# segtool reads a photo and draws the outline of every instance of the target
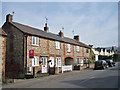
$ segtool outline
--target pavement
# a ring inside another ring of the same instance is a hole
[[[57,75],[53,75],[45,77],[32,79],[24,80],[19,81],[11,84],[3,85],[2,88],[117,88],[119,87],[118,78],[119,80],[118,75],[118,70],[120,70],[120,67],[118,67],[118,64],[120,64],[119,62],[115,67],[109,67],[108,69],[102,70],[93,70],[92,68],[88,69],[85,69],[80,71],[76,71],[68,72],[61,74]]]

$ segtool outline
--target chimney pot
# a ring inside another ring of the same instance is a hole
[[[47,24],[46,22],[44,29],[45,32],[48,32],[49,28],[48,29]]]
[[[79,41],[79,35],[75,35],[77,36],[74,36],[74,39],[78,41]]]
[[[12,19],[13,15],[9,14],[6,16],[6,22],[12,22]]]
[[[63,33],[60,29],[59,36],[63,38]]]

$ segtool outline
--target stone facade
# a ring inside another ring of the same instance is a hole
[[[0,82],[4,81],[3,82],[5,81],[5,66],[6,52],[6,39],[7,35],[0,29]]]
[[[19,30],[15,27],[10,24],[11,23],[6,22],[3,27],[3,30],[7,33],[7,37],[6,41],[7,39],[6,44],[7,42],[6,49],[6,55],[7,53],[6,57],[7,56],[6,60],[5,64],[6,62],[6,77],[9,78],[13,78],[11,77],[18,78],[24,78],[24,66],[23,68],[24,64],[24,52],[23,54],[24,48],[23,49],[24,45],[23,42],[24,38],[24,34]]]
[[[73,60],[73,64],[76,64],[77,62],[77,57],[80,57],[84,59],[84,58],[89,59],[90,49],[89,49],[87,54],[86,52],[86,48],[84,47],[79,47],[79,51],[76,51],[76,45],[74,45],[70,44],[70,52],[67,51],[67,43],[61,42],[60,43],[60,49],[56,49],[56,41],[42,38],[39,38],[39,45],[37,46],[32,45],[32,36],[27,36],[27,70],[28,68],[28,67],[32,67],[32,58],[29,58],[29,50],[34,50],[34,55],[39,57],[39,61],[42,61],[42,57],[39,55],[48,55],[47,60],[48,61],[50,57],[54,57],[54,63],[56,67],[56,57],[61,57],[62,65],[62,66],[65,65],[65,58],[70,57],[74,57],[71,59],[67,59],[69,60]],[[35,68],[36,72],[35,70],[36,74],[39,70],[42,70],[42,64],[39,64],[39,67],[35,67],[36,69]],[[49,70],[48,66],[49,68],[49,64],[47,64],[47,67]],[[60,69],[59,71],[61,72],[61,68],[58,69]],[[33,71],[30,73],[33,74]]]

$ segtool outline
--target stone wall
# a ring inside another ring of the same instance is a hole
[[[34,55],[39,57],[39,60],[41,63],[42,59],[41,55],[45,55],[49,56],[47,58],[48,61],[50,57],[54,57],[54,64],[56,67],[56,57],[61,57],[62,62],[62,66],[65,65],[65,58],[70,57],[74,58],[69,60],[73,60],[73,64],[77,63],[76,62],[76,58],[79,57],[84,58],[88,58],[87,55],[84,54],[86,54],[83,47],[80,47],[78,52],[76,49],[76,46],[71,44],[70,47],[70,52],[67,51],[67,43],[61,42],[60,43],[60,49],[56,49],[56,41],[52,40],[45,39],[43,38],[39,38],[39,44],[38,46],[32,45],[32,36],[27,36],[27,68],[30,67],[32,67],[32,60],[33,59],[29,58],[29,50],[34,50]],[[38,72],[36,71],[42,70],[42,62],[41,64],[40,62],[39,67],[35,67],[36,72],[35,70],[36,74]],[[49,69],[49,64],[47,64],[47,68]],[[33,74],[33,71],[30,73],[28,74]],[[59,69],[61,73],[61,68],[59,68]],[[89,54],[88,52],[87,54]],[[26,56],[25,54],[24,56]],[[84,55],[86,56],[83,56]]]
[[[23,54],[24,56],[23,49],[24,51],[23,47],[24,37],[22,32],[18,29],[9,23],[5,23],[4,27],[3,25],[3,30],[7,33],[6,52],[7,52],[6,55],[7,53],[6,57],[7,55],[6,62],[6,74],[7,78],[13,78],[11,77],[18,78],[24,78],[24,64],[23,60],[24,62]]]

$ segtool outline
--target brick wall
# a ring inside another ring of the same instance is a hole
[[[4,83],[5,79],[5,65],[6,51],[6,37],[2,36],[0,36],[0,82],[3,81]]]

